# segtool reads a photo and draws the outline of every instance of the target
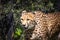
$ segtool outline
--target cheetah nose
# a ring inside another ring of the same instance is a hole
[[[27,29],[27,27],[24,28]]]
[[[26,26],[24,25],[23,25],[24,27]]]
[[[23,25],[24,29],[27,29],[26,25]]]

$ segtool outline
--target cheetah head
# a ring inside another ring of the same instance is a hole
[[[34,14],[31,12],[29,12],[23,11],[21,17],[20,16],[21,23],[23,28],[28,29],[32,28],[32,26],[33,28],[36,23],[34,20]]]

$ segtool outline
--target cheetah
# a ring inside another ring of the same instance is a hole
[[[60,28],[60,12],[48,13],[46,14],[40,11],[29,12],[23,11],[22,14],[21,18],[20,16],[21,22],[24,28],[28,29],[26,32],[26,37],[27,39],[25,40],[57,40],[59,34]]]
[[[23,11],[21,17],[20,18],[22,26],[25,32],[26,37],[25,35],[26,40],[30,40],[30,38],[33,32],[34,28],[36,24],[36,22],[34,20],[34,14],[31,12],[29,12]]]

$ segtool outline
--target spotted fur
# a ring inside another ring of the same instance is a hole
[[[28,40],[30,39],[30,40],[55,40],[58,39],[58,37],[56,37],[56,35],[58,36],[59,35],[59,31],[60,31],[60,12],[48,13],[48,14],[46,14],[40,11],[35,11],[34,13],[36,14],[34,14],[32,12],[24,12],[24,13],[22,13],[22,16],[20,16],[24,18],[24,16],[27,16],[27,20],[29,17],[32,18],[33,21],[31,21],[29,22],[30,24],[29,25],[31,24],[30,22],[33,22],[34,21],[34,24],[31,25],[34,25],[33,27],[35,27],[30,29],[30,31],[29,30],[28,31],[26,31],[26,34],[28,34],[28,35],[26,35],[27,38],[30,38]],[[29,36],[29,34],[31,34],[30,37],[28,37]],[[26,25],[27,22],[24,25]],[[29,26],[27,26],[28,28]],[[57,38],[55,39],[55,37]],[[33,14],[33,17],[32,17]],[[24,23],[24,22],[21,22]],[[24,13],[26,13],[24,14]],[[32,14],[30,15],[30,14]],[[26,17],[25,18],[26,19]],[[37,23],[35,24],[35,23]],[[33,30],[31,31],[31,30]],[[32,32],[30,33],[30,32]],[[26,14],[26,15],[25,15]],[[29,15],[28,14],[29,14]],[[27,16],[28,15],[28,16]],[[24,20],[24,19],[23,19]],[[31,20],[31,19],[30,19]],[[25,20],[26,21],[26,20]],[[23,25],[23,24],[22,24]],[[27,25],[28,25],[28,24]],[[31,26],[30,26],[31,27]],[[29,32],[28,32],[29,31]],[[29,34],[28,34],[29,33]]]

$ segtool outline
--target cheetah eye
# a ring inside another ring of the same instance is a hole
[[[29,20],[31,19],[26,19]]]
[[[21,20],[23,20],[22,18]]]

